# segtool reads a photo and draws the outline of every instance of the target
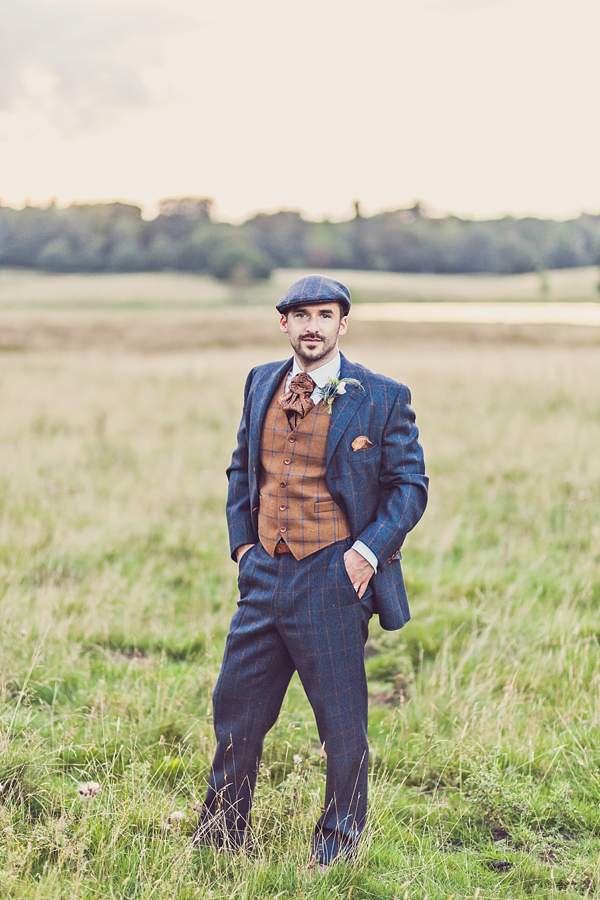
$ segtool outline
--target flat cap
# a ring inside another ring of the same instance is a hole
[[[346,286],[339,282],[323,275],[313,274],[301,278],[292,284],[275,308],[281,313],[285,313],[294,306],[335,301],[341,304],[343,315],[347,315],[351,306],[350,292]]]

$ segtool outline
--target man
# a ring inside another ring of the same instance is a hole
[[[425,509],[428,483],[407,387],[346,360],[338,351],[338,337],[346,333],[351,300],[348,288],[333,279],[313,274],[293,283],[277,306],[281,328],[292,345],[293,359],[257,366],[248,376],[237,446],[230,465],[227,513],[232,557],[238,562],[240,601],[232,620],[213,703],[217,745],[207,795],[194,841],[233,848],[246,845],[252,798],[265,734],[275,724],[291,676],[296,669],[315,714],[319,735],[327,756],[325,804],[314,834],[312,865],[322,871],[340,854],[352,855],[365,823],[368,773],[367,702],[364,650],[370,616],[376,612],[384,629],[398,629],[410,618],[400,564],[400,546]]]

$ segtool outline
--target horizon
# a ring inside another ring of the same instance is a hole
[[[535,219],[561,222],[573,220],[585,216],[600,217],[600,207],[596,210],[582,209],[563,216],[542,214],[535,212],[516,213],[509,210],[497,214],[479,215],[451,210],[442,211],[435,209],[425,201],[414,200],[405,204],[392,207],[382,207],[378,209],[366,209],[361,201],[352,201],[345,212],[335,215],[324,213],[313,214],[303,209],[286,206],[267,208],[259,207],[242,214],[227,216],[221,213],[218,202],[214,197],[202,197],[190,194],[183,194],[175,196],[161,197],[149,205],[129,197],[79,198],[64,200],[55,196],[39,201],[35,201],[28,197],[17,203],[6,203],[4,197],[0,196],[0,208],[7,208],[18,212],[28,208],[65,210],[74,206],[86,206],[118,204],[140,208],[143,221],[151,221],[158,216],[160,203],[166,200],[199,199],[212,201],[211,221],[240,225],[259,215],[271,216],[282,212],[295,213],[308,222],[329,222],[337,224],[352,220],[355,216],[355,202],[359,203],[360,214],[364,219],[398,211],[408,211],[419,205],[428,219],[441,219],[454,217],[464,221],[498,221],[504,218],[525,219]]]

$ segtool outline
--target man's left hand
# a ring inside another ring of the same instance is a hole
[[[374,569],[361,554],[352,548],[344,553],[344,562],[347,572],[359,598],[362,598],[367,588],[370,579],[374,573]]]

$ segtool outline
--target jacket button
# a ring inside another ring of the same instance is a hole
[[[284,460],[284,464],[289,465],[291,461],[290,458],[285,458]]]
[[[286,528],[287,527],[283,526],[279,529],[282,534],[286,532]]]
[[[252,509],[252,513],[255,513],[259,511],[259,507],[256,507]]]

